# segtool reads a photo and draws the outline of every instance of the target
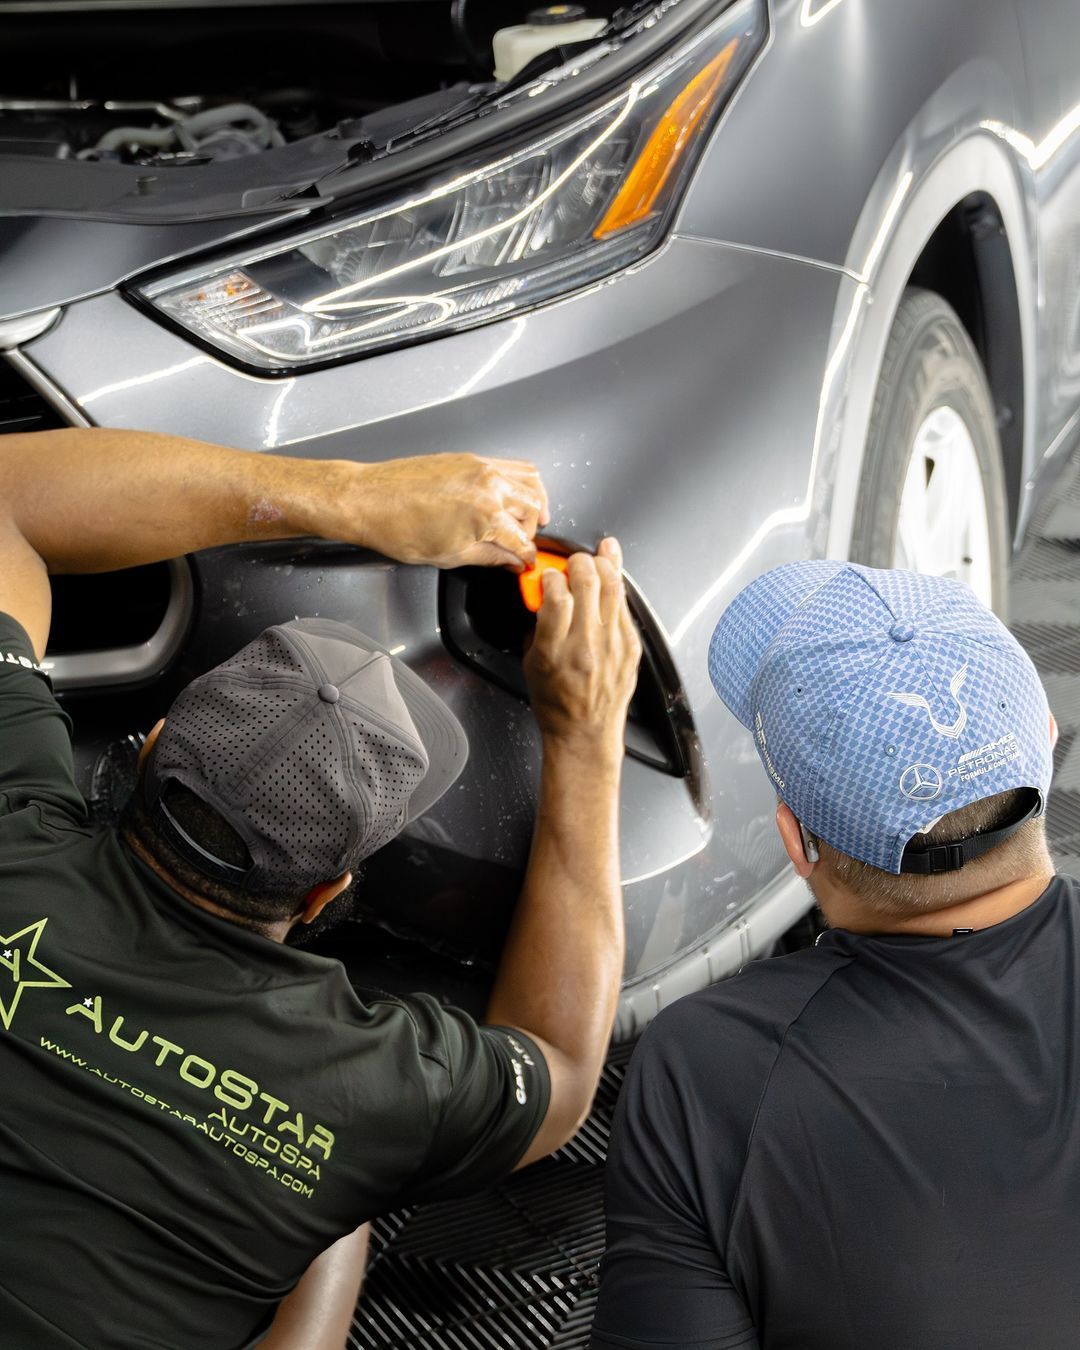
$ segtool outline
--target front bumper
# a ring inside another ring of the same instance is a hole
[[[679,674],[702,748],[703,781],[697,785],[628,759],[622,799],[628,986],[620,1028],[627,1035],[674,994],[729,973],[770,943],[806,903],[800,890],[779,886],[783,861],[772,823],[773,801],[748,738],[714,697],[704,657],[714,620],[741,584],[767,567],[809,553],[823,523],[811,488],[816,425],[840,276],[830,269],[677,236],[640,267],[557,304],[477,330],[296,377],[263,380],[235,369],[159,323],[115,292],[70,305],[57,325],[24,348],[20,358],[91,423],[159,430],[270,452],[370,459],[453,450],[530,457],[540,466],[552,497],[552,532],[586,542],[614,532],[623,540],[628,570],[654,611],[659,632]],[[171,690],[275,620],[306,612],[345,618],[402,652],[456,710],[470,736],[473,757],[460,785],[373,873],[395,918],[450,942],[472,928],[472,959],[485,960],[511,906],[531,827],[537,768],[531,715],[520,702],[452,659],[440,637],[434,574],[331,545],[289,543],[262,550],[221,550],[194,559],[196,595],[192,628],[146,702],[163,713]]]

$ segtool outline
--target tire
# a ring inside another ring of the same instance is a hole
[[[965,579],[1002,619],[1006,614],[1010,554],[1005,477],[993,403],[979,356],[954,310],[934,292],[911,288],[903,296],[890,334],[876,391],[856,509],[851,552],[852,560],[878,567],[904,566]],[[952,501],[957,509],[933,511],[930,503]],[[923,510],[928,523],[925,530],[918,528]]]

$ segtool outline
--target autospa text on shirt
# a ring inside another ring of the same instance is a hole
[[[152,1093],[82,1059],[71,1051],[42,1036],[41,1045],[67,1061],[119,1087],[151,1106],[186,1122],[295,1193],[309,1198],[315,1193],[310,1183],[321,1180],[321,1164],[331,1158],[335,1135],[321,1123],[306,1124],[302,1112],[293,1110],[286,1102],[261,1089],[257,1081],[233,1068],[222,1068],[166,1038],[141,1028],[131,1040],[124,1037],[124,1015],[117,1015],[107,1024],[100,996],[66,1008],[68,1016],[82,1016],[91,1023],[96,1034],[140,1059],[151,1057],[155,1067],[173,1070],[181,1082],[212,1095],[223,1105],[202,1120],[163,1099],[159,1092]],[[302,1179],[282,1171],[278,1164],[303,1173]],[[244,1113],[256,1119],[238,1119],[236,1113]]]

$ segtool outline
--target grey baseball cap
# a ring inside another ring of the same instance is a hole
[[[172,845],[205,875],[251,893],[290,897],[354,868],[438,800],[459,775],[468,757],[468,740],[452,712],[408,666],[349,624],[311,617],[271,627],[237,653],[187,686],[173,703],[143,774],[144,807]],[[217,811],[244,841],[252,862],[246,868],[221,860],[191,837],[168,808],[170,783],[181,784]]]

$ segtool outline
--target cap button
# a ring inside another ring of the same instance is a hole
[[[907,622],[897,622],[889,629],[889,635],[894,641],[901,642],[906,642],[911,640],[915,634],[915,630],[913,625]]]
[[[340,692],[338,688],[332,684],[327,683],[318,688],[317,692],[319,699],[326,703],[333,704],[339,700],[340,696]]]

